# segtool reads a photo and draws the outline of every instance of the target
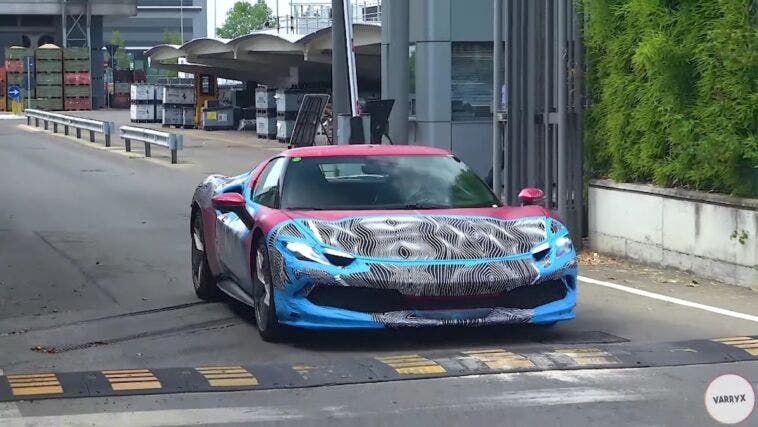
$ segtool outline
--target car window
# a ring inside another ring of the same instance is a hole
[[[499,205],[499,201],[485,184],[464,164],[454,157],[446,155],[409,155],[405,156],[357,156],[293,158],[283,180],[281,204],[282,209],[304,210],[313,209],[417,209],[489,207]]]
[[[278,158],[271,161],[262,172],[255,186],[253,194],[253,201],[260,204],[270,207],[277,207],[279,200],[279,183],[283,169],[286,164],[285,158]]]

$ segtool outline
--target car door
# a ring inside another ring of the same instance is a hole
[[[217,211],[216,224],[216,248],[224,275],[231,278],[248,294],[252,294],[252,279],[249,264],[250,249],[247,245],[251,231],[241,218],[235,212],[228,212],[222,213]],[[252,203],[248,201],[247,209],[250,216],[254,218],[256,205],[262,202],[267,203],[271,200],[278,202],[278,189],[285,162],[283,158],[274,158],[263,169],[251,194]],[[242,188],[236,189],[231,190],[243,192]]]

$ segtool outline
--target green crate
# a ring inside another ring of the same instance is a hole
[[[9,47],[5,49],[5,59],[24,59],[25,57],[34,56],[34,51],[30,48],[13,47]]]
[[[17,85],[21,87],[27,87],[27,73],[7,73],[6,76],[7,85]],[[35,86],[34,76],[32,74],[32,80],[30,86]]]
[[[38,85],[36,88],[36,96],[39,98],[63,98],[63,86],[42,86]]]
[[[63,84],[63,73],[38,73],[36,76],[36,85],[54,85],[59,86]]]
[[[83,71],[90,72],[90,60],[68,60],[63,62],[63,67],[64,71],[70,72],[77,71]]]
[[[61,73],[62,69],[62,61],[56,60],[37,60],[35,65],[37,73]]]
[[[47,99],[40,98],[30,100],[31,108],[51,111],[56,110],[63,110],[63,98],[45,98]]]
[[[75,47],[63,48],[63,59],[74,59],[89,60],[90,54],[89,48]]]
[[[69,85],[64,86],[64,93],[65,97],[69,98],[88,97],[90,96],[90,86],[86,85],[82,86],[78,85],[77,86]]]
[[[35,58],[39,60],[62,60],[62,49],[58,48],[38,48],[35,52]]]

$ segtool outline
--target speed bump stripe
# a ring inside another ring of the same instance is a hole
[[[444,373],[446,372],[444,368],[435,362],[419,355],[413,354],[415,355],[407,355],[380,357],[374,358],[377,360],[391,367],[399,374],[409,375],[416,374],[427,374]]]
[[[150,370],[146,369],[133,369],[129,370],[111,370],[101,371],[114,391],[141,390],[159,389],[163,387],[160,382]]]
[[[726,338],[716,339],[712,340],[712,341],[744,350],[744,351],[753,356],[758,356],[758,338],[746,337],[732,337],[730,338]]]
[[[573,360],[577,364],[582,366],[593,365],[619,364],[621,361],[607,352],[597,348],[569,348],[567,349],[558,349],[556,352],[568,357]]]
[[[502,369],[535,368],[535,364],[524,356],[501,349],[488,349],[490,350],[467,351],[462,353],[469,357],[475,359],[484,364],[489,368],[498,370]]]
[[[255,376],[241,366],[220,366],[218,367],[208,367],[196,368],[197,372],[202,375],[211,387],[252,386],[257,386],[259,383]]]
[[[46,395],[47,394],[59,394],[63,393],[63,389],[55,374],[24,374],[20,375],[8,375],[6,378],[11,389],[12,395],[17,396]]]

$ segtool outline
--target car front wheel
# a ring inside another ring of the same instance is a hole
[[[255,315],[257,327],[260,334],[264,341],[271,342],[281,340],[282,328],[277,319],[270,268],[268,253],[264,239],[259,239],[256,244],[254,259],[255,265],[254,290]]]
[[[208,263],[203,235],[202,214],[198,212],[194,216],[192,220],[191,245],[191,255],[192,277],[195,293],[200,299],[207,300],[214,299],[218,294],[217,284],[212,274]]]

